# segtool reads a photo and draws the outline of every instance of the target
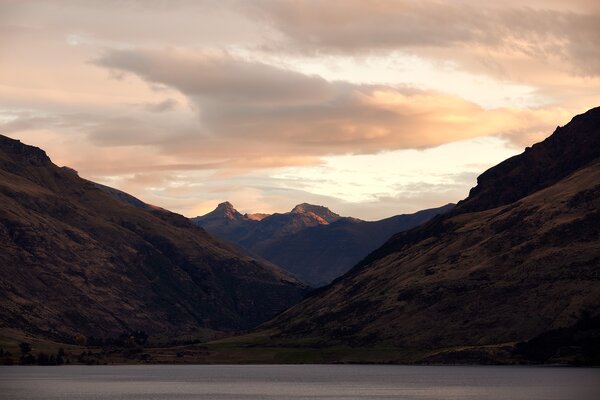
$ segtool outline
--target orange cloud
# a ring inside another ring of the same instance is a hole
[[[136,75],[150,83],[159,83],[180,91],[196,104],[201,133],[191,131],[178,137],[177,142],[168,138],[159,144],[167,154],[171,152],[190,157],[194,155],[228,157],[245,160],[251,165],[254,158],[257,167],[270,164],[263,161],[275,156],[320,156],[329,154],[368,153],[394,149],[427,147],[478,136],[505,135],[516,139],[519,133],[527,135],[532,131],[549,130],[559,121],[565,120],[574,112],[557,106],[544,109],[511,109],[507,108],[487,110],[471,102],[438,92],[386,86],[358,85],[340,82],[328,82],[319,78],[254,62],[240,60],[228,55],[221,55],[217,59],[168,49],[150,51],[122,50],[106,53],[97,61],[98,65]],[[100,143],[110,137],[102,131],[92,137]],[[214,92],[222,85],[223,93]]]

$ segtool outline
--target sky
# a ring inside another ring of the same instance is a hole
[[[371,220],[443,205],[465,198],[481,172],[546,137],[576,115],[600,104],[600,2],[587,0],[475,1],[340,0],[170,1],[54,1],[0,0],[0,133],[44,149],[56,164],[74,167],[82,177],[124,190],[144,201],[191,217],[210,212],[219,202],[230,201],[241,212],[285,212],[302,202],[324,205],[341,214]]]

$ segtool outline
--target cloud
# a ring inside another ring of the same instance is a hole
[[[164,100],[157,103],[147,103],[143,105],[145,109],[151,112],[158,113],[170,111],[174,110],[177,107],[178,103],[176,100],[169,98]]]
[[[475,104],[456,97],[437,92],[405,87],[351,84],[346,82],[330,82],[318,77],[237,58],[225,53],[216,54],[196,53],[174,49],[158,50],[108,50],[94,63],[108,69],[132,74],[152,84],[166,85],[181,92],[196,106],[199,126],[186,132],[173,133],[157,144],[166,152],[186,157],[228,157],[257,165],[276,165],[268,159],[317,157],[330,154],[371,153],[386,150],[429,147],[478,136],[505,135],[512,138],[552,127],[557,117],[568,115],[568,111],[556,108],[546,109],[504,109],[486,110]],[[126,145],[132,135],[112,134],[108,131],[118,132],[117,126],[109,125],[109,130],[92,132],[94,139],[116,145],[120,136]],[[121,121],[124,127],[141,132],[140,128],[129,121]]]
[[[327,99],[330,95],[329,86],[325,80],[317,76],[308,76],[291,71],[284,70],[264,64],[248,62],[236,62],[226,53],[199,53],[172,49],[160,52],[152,51],[110,50],[96,61],[97,64],[116,70],[130,71],[151,82],[172,86],[191,96],[199,96],[233,104],[251,102],[258,105],[295,104]]]
[[[410,52],[427,54],[428,49],[442,48],[458,50],[454,59],[460,62],[462,54],[483,51],[493,58],[498,54],[520,54],[531,58],[542,57],[559,60],[583,74],[600,75],[600,51],[596,45],[600,40],[600,8],[591,1],[574,1],[567,9],[559,2],[542,2],[538,1],[520,2],[484,3],[477,1],[423,1],[395,0],[385,1],[337,0],[321,3],[305,0],[290,2],[265,0],[243,4],[242,9],[250,15],[262,20],[284,35],[284,40],[274,41],[264,47],[279,51],[289,49],[315,54],[333,53],[355,54],[402,49]]]

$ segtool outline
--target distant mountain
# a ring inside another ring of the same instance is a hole
[[[316,219],[320,221],[323,225],[331,223],[337,221],[341,218],[338,214],[334,213],[326,207],[323,206],[313,205],[306,203],[301,203],[303,204],[296,205],[291,211],[292,214],[304,214],[313,216]]]
[[[289,271],[312,286],[320,286],[328,283],[344,273],[392,235],[423,223],[436,215],[446,212],[453,208],[451,204],[438,208],[421,211],[415,214],[401,215],[374,222],[369,222],[347,217],[341,217],[326,207],[304,203],[297,205],[289,213],[266,215],[262,213],[260,219],[253,214],[242,215],[229,202],[219,204],[215,210],[205,215],[191,219],[211,233],[237,244],[251,252],[257,254]]]
[[[600,107],[575,117],[566,127],[559,127],[549,138],[483,173],[469,196],[453,210],[411,230],[397,234],[345,275],[285,312],[264,326],[272,341],[311,343],[319,347],[343,344],[362,347],[383,346],[406,349],[396,361],[467,362],[498,362],[520,360],[551,362],[600,363]]]
[[[76,335],[113,336],[132,330],[143,330],[151,334],[159,333],[172,337],[192,333],[201,328],[235,330],[252,328],[301,299],[307,290],[292,277],[268,262],[257,259],[210,235],[184,217],[147,204],[123,192],[81,179],[74,170],[55,166],[42,150],[0,135],[0,277],[0,328],[18,330],[34,335],[70,340]]]

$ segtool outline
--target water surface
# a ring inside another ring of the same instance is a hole
[[[47,399],[101,400],[178,399],[234,400],[265,399],[293,400],[310,399],[408,399],[431,400],[474,399],[499,400],[600,400],[600,369],[532,367],[434,366],[327,365],[176,365],[137,365],[124,366],[0,367],[0,399],[28,400]]]

